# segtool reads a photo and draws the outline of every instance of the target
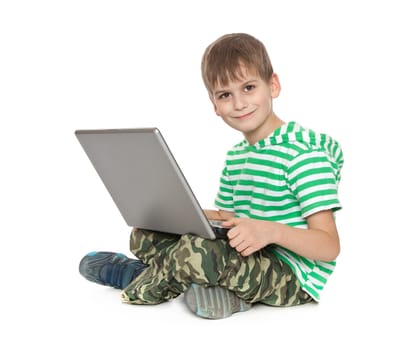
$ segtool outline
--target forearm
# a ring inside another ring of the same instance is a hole
[[[274,222],[273,229],[271,232],[271,243],[277,244],[296,253],[297,254],[310,259],[326,261],[330,261],[335,260],[339,253],[340,249],[339,239],[337,234],[318,229],[309,228],[305,229],[296,228]]]
[[[234,217],[234,213],[232,212],[225,211],[221,210],[213,210],[205,209],[204,212],[206,216],[209,220],[227,220],[232,217]]]
[[[276,244],[285,248],[303,257],[314,260],[331,261],[337,257],[340,249],[339,238],[333,214],[331,210],[325,210],[314,214],[306,218],[308,228],[304,229],[291,227],[277,222],[244,218],[232,218],[227,220],[224,225],[231,228],[228,233],[228,237],[230,241],[230,245],[245,256],[249,255],[270,244]]]

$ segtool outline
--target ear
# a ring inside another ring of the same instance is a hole
[[[281,87],[278,75],[275,73],[273,73],[271,80],[271,97],[274,98],[278,97],[280,93],[281,89]]]

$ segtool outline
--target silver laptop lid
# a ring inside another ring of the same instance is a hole
[[[178,234],[192,233],[210,239],[214,239],[215,235],[199,204],[175,160],[158,128],[142,128],[138,129],[82,130],[76,130],[75,134],[108,191],[126,222],[130,227],[134,227]]]

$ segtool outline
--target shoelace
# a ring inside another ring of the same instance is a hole
[[[138,261],[131,261],[128,259],[124,259],[116,262],[110,262],[104,266],[105,270],[105,283],[111,286],[121,289],[125,288],[128,283],[132,280],[134,275],[138,272],[140,273],[145,267]]]
[[[106,284],[114,287],[121,288],[122,284],[122,278],[127,262],[123,260],[124,261],[111,262],[107,263],[103,268],[105,273],[104,274],[103,279]]]

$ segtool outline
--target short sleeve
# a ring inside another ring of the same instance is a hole
[[[341,205],[338,196],[338,180],[336,174],[336,168],[327,157],[324,152],[316,150],[309,150],[299,154],[290,161],[287,173],[288,184],[292,192],[300,204],[301,210],[303,217],[307,217],[317,212],[330,209],[334,211],[341,209]]]

